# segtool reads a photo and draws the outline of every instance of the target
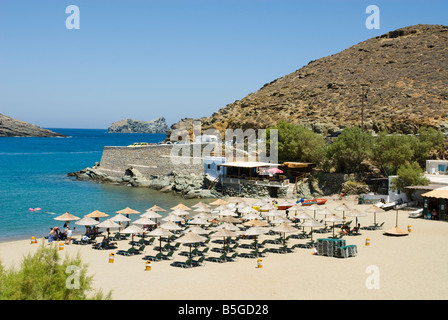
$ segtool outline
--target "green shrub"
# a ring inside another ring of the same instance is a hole
[[[29,254],[23,258],[20,268],[17,270],[6,270],[0,262],[0,300],[74,300],[97,299],[110,299],[111,295],[110,291],[105,297],[101,290],[94,292],[92,290],[92,285],[93,277],[87,275],[87,266],[81,262],[79,255],[74,258],[67,257],[61,262],[56,245],[48,247],[42,244],[34,255]],[[75,278],[74,270],[77,270]],[[89,292],[92,296],[88,297]]]

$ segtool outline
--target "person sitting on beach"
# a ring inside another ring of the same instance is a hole
[[[348,235],[350,233],[350,229],[349,228],[347,225],[343,225],[341,228],[341,230],[340,234],[344,235]]]
[[[358,225],[352,229],[350,233],[353,234],[353,233],[358,234],[360,227],[360,223],[358,223]]]

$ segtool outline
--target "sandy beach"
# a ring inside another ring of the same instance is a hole
[[[188,258],[178,253],[188,251],[188,247],[184,246],[174,254],[174,260],[152,262],[150,271],[145,270],[146,260],[141,259],[146,255],[154,255],[158,252],[153,248],[159,244],[157,237],[153,245],[146,247],[143,254],[134,256],[115,255],[114,263],[109,263],[109,254],[120,249],[127,250],[130,246],[128,240],[118,241],[118,249],[106,250],[95,250],[89,245],[65,245],[63,250],[58,252],[63,256],[80,254],[83,262],[88,264],[88,272],[94,276],[94,285],[106,292],[112,290],[112,299],[135,300],[141,299],[184,300],[226,300],[247,299],[254,300],[353,299],[419,299],[446,299],[448,295],[448,274],[444,272],[448,262],[448,249],[447,242],[448,226],[446,222],[409,218],[406,210],[399,210],[398,226],[406,231],[409,224],[413,229],[407,236],[397,237],[383,235],[383,231],[395,226],[396,210],[377,213],[377,223],[385,222],[382,230],[361,230],[361,236],[344,236],[347,245],[357,245],[358,255],[347,259],[314,255],[312,249],[297,248],[295,252],[284,254],[270,252],[262,260],[263,268],[257,268],[257,259],[240,257],[236,262],[218,263],[206,260],[204,266],[185,268],[171,266],[172,261],[184,261]],[[0,243],[0,259],[6,268],[19,264],[23,256],[30,252],[35,252],[44,239],[38,238],[38,245],[30,243],[30,239]],[[353,208],[364,211],[369,205],[357,205],[354,197],[344,201]],[[361,226],[373,225],[373,214],[358,218]],[[343,201],[329,199],[325,204],[330,210],[341,205]],[[308,242],[308,239],[290,239],[288,245]],[[322,234],[314,233],[313,239],[330,237],[332,232]],[[262,235],[259,241],[277,238],[278,235]],[[377,282],[375,288],[369,285],[374,274]],[[210,249],[223,245],[210,241]],[[238,253],[249,252],[249,249],[239,248]],[[209,256],[221,255],[211,250]],[[354,226],[355,218],[347,217]],[[370,238],[370,245],[366,247],[366,238]],[[240,240],[240,243],[250,243],[250,240]],[[268,244],[269,249],[279,245]],[[317,215],[318,221],[324,217]],[[337,215],[342,216],[340,212],[334,211]],[[304,228],[308,233],[311,228]]]

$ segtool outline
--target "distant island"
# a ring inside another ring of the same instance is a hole
[[[33,124],[27,123],[27,122],[15,119],[2,114],[0,114],[0,137],[66,137],[65,135],[41,128]]]
[[[130,119],[126,119],[122,120],[112,123],[108,130],[109,133],[165,133],[170,129],[167,125],[164,117],[160,117],[150,121],[143,121]]]

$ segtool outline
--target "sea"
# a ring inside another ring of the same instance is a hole
[[[198,200],[184,199],[179,195],[162,193],[148,188],[137,188],[123,185],[103,184],[90,181],[80,181],[68,176],[67,173],[81,170],[100,162],[104,146],[126,146],[136,142],[157,143],[165,139],[165,134],[143,134],[107,133],[107,129],[73,129],[47,128],[53,131],[64,134],[67,138],[11,137],[0,137],[0,242],[31,238],[33,236],[37,238],[48,235],[51,227],[58,226],[62,229],[64,223],[53,219],[67,212],[81,218],[95,210],[103,211],[113,217],[119,210],[129,207],[142,213],[156,204],[168,211],[161,214],[168,214],[170,208],[182,202],[188,206],[198,202]],[[71,222],[70,226],[76,228],[74,234],[81,233],[86,229]],[[140,215],[130,215],[131,220],[138,219]],[[39,208],[40,210],[29,210]]]

